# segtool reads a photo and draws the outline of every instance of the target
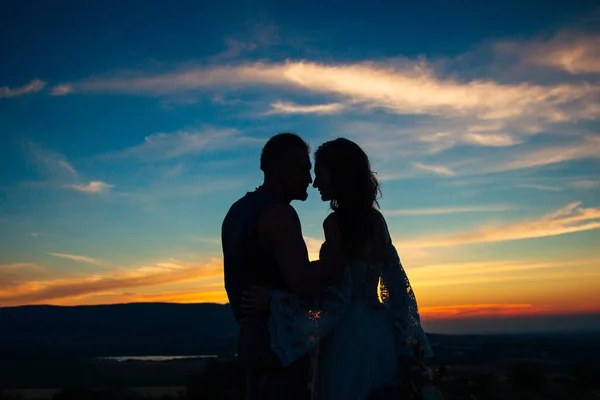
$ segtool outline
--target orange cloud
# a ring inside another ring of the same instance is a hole
[[[14,263],[12,264],[8,264],[0,265],[0,294],[3,289],[22,284],[33,276],[45,275],[46,271],[35,263]]]
[[[548,310],[543,307],[535,307],[531,304],[469,304],[465,305],[433,306],[419,308],[421,316],[427,319],[438,319],[461,318],[478,317],[501,316],[531,315],[540,313]]]
[[[100,273],[91,276],[81,277],[46,279],[32,279],[25,282],[18,282],[14,285],[0,289],[0,304],[4,306],[27,304],[51,304],[68,299],[92,295],[111,293],[117,290],[128,291],[134,288],[153,287],[166,285],[171,283],[197,280],[199,284],[222,276],[222,261],[217,258],[204,263],[185,263],[174,261],[158,263],[152,265]]]
[[[439,319],[479,318],[484,317],[530,316],[543,315],[553,315],[565,313],[574,314],[596,312],[600,312],[600,305],[594,308],[580,308],[576,309],[572,308],[567,309],[546,305],[520,304],[458,304],[460,305],[437,306],[422,307],[418,310],[423,318],[432,320]]]
[[[194,290],[163,290],[162,287],[153,287],[145,289],[154,291],[142,293],[133,288],[134,291],[113,291],[98,293],[87,294],[82,296],[61,298],[52,301],[52,305],[85,305],[108,304],[118,304],[140,302],[158,302],[181,303],[202,303],[207,302],[225,304],[228,302],[227,296],[223,286],[199,286]]]
[[[221,286],[210,286],[200,288],[194,291],[177,291],[162,293],[132,294],[131,298],[137,302],[163,302],[186,303],[192,303],[211,302],[224,304],[228,302],[227,295],[223,287]]]

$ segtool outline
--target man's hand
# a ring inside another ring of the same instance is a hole
[[[242,293],[241,305],[242,315],[243,313],[242,322],[243,322],[253,315],[263,313],[269,311],[270,307],[270,291],[267,287],[249,286],[249,288]]]

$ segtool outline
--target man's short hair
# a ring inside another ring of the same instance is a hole
[[[269,172],[280,157],[293,149],[300,149],[298,150],[309,152],[310,148],[307,142],[306,142],[299,136],[293,133],[283,132],[275,135],[269,139],[262,149],[260,161],[260,169],[266,174]]]

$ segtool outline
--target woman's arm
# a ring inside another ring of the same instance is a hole
[[[343,240],[340,228],[339,217],[336,213],[330,213],[323,223],[323,227],[326,245],[325,250],[320,254],[320,258],[324,263],[321,268],[329,269],[334,276],[341,271],[342,267],[348,263],[349,259],[343,243]]]

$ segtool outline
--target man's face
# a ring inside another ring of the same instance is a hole
[[[282,186],[287,196],[291,200],[299,200],[303,201],[307,199],[308,195],[307,189],[312,182],[311,170],[312,166],[308,152],[300,149],[293,149],[289,154],[282,158],[281,163],[281,172],[280,177]]]

